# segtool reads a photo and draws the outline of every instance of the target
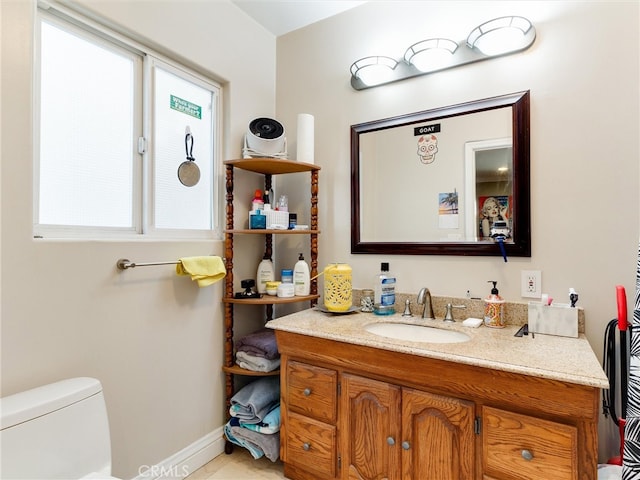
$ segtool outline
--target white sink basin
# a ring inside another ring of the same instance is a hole
[[[459,343],[469,341],[470,337],[464,333],[450,330],[447,330],[424,326],[410,324],[396,323],[374,323],[366,326],[365,330],[370,333],[381,336],[394,339],[417,342],[436,343]]]

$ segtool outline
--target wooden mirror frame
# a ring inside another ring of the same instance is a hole
[[[512,240],[505,244],[507,256],[518,257],[531,257],[530,200],[530,91],[524,91],[511,94],[475,101],[364,123],[351,126],[351,254],[425,255],[488,256],[502,256],[498,245],[491,240],[436,242],[365,242],[361,241],[360,222],[361,218],[360,203],[360,134],[417,123],[436,120],[506,107],[512,107],[513,163],[513,211]],[[462,153],[460,161],[464,161]]]

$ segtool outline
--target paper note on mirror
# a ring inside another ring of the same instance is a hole
[[[458,197],[457,190],[453,192],[443,193],[439,193],[438,204],[438,225],[440,229],[457,229],[459,226],[458,203]]]

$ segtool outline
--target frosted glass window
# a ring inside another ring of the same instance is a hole
[[[41,29],[39,189],[38,214],[40,224],[134,228],[133,209],[134,83],[134,61],[132,57],[84,39],[46,22],[41,22]]]
[[[46,238],[82,237],[111,238],[126,235],[145,235],[167,238],[219,238],[221,234],[217,211],[221,204],[217,186],[220,182],[220,171],[217,161],[221,92],[220,86],[205,76],[150,48],[53,3],[38,9],[35,76],[34,167],[34,236]],[[200,180],[193,186],[187,187],[177,178],[180,164],[188,161],[185,140],[187,130],[191,135],[189,150],[200,172]]]
[[[200,230],[212,228],[214,125],[215,91],[181,72],[179,76],[164,68],[156,67],[154,71],[154,149],[154,226],[159,229],[191,229]],[[187,160],[187,146],[185,140],[188,131],[193,136],[188,143],[189,151],[200,171],[200,179],[196,185],[188,187],[179,182],[177,173],[179,166]]]

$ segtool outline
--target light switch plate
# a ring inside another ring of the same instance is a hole
[[[541,298],[542,293],[541,282],[541,271],[537,270],[521,270],[521,296],[531,298]]]

